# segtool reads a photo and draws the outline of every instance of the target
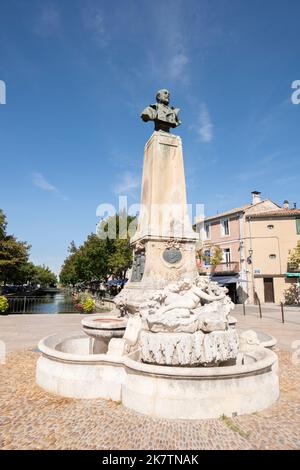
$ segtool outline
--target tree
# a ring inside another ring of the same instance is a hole
[[[215,266],[219,265],[223,260],[223,253],[222,249],[218,246],[214,246],[213,249],[213,254],[211,258],[211,264]]]
[[[32,282],[36,284],[40,284],[43,287],[54,285],[57,283],[57,278],[55,274],[50,270],[50,268],[44,265],[37,265],[35,266],[34,267],[34,272],[32,280]]]
[[[207,247],[202,247],[197,251],[197,255],[201,261],[205,261],[204,262],[214,266],[219,265],[223,260],[223,252],[221,248],[219,246],[215,245],[210,245]],[[209,254],[206,254],[206,251],[209,251]]]
[[[57,281],[56,277],[47,266],[36,266],[28,260],[29,256],[30,245],[26,242],[18,241],[15,236],[7,234],[7,224],[6,217],[3,211],[0,208],[0,282],[15,284],[25,284],[30,283],[35,284],[48,285],[55,284]]]
[[[8,235],[6,231],[7,224],[5,215],[1,209],[0,211],[0,282],[8,283],[18,283],[22,281],[23,270],[28,261],[30,246],[27,242],[18,241],[13,235]]]
[[[69,255],[65,260],[60,273],[60,282],[64,285],[74,285],[80,282],[86,282],[97,279],[97,280],[106,279],[111,275],[120,278],[124,278],[127,270],[132,265],[132,250],[130,246],[128,231],[129,227],[133,224],[135,217],[129,216],[124,211],[121,214],[110,217],[99,224],[97,234],[90,234],[85,242],[78,249],[72,241],[68,249]]]
[[[299,286],[295,283],[289,287],[289,288],[284,291],[284,300],[286,305],[295,305],[300,303],[300,293]]]
[[[300,241],[298,241],[296,246],[294,250],[290,250],[289,253],[288,262],[296,265],[297,267],[300,266]]]

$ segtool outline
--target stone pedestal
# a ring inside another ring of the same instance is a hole
[[[185,179],[181,137],[159,131],[155,131],[145,145],[141,197],[141,207],[137,231],[130,241],[134,251],[134,259],[131,278],[127,284],[122,295],[126,294],[128,298],[140,302],[153,292],[162,288],[168,284],[181,278],[194,278],[197,274],[195,255],[195,243],[198,238],[191,225],[187,204]]]
[[[141,209],[139,217],[138,229],[131,241],[133,244],[142,239],[149,238],[174,238],[190,240],[195,240],[195,233],[192,228],[189,217],[186,196],[186,189],[181,138],[177,136],[160,131],[155,131],[145,146],[141,197]]]

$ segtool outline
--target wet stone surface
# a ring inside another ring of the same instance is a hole
[[[222,417],[203,421],[169,420],[154,419],[126,410],[121,404],[103,400],[75,400],[48,394],[35,385],[35,367],[38,354],[32,351],[9,353],[5,364],[0,366],[0,448],[7,449],[165,449],[300,449],[300,365],[291,364],[291,354],[287,352],[279,352],[280,366],[281,398],[278,402],[264,411],[250,415],[232,418]]]

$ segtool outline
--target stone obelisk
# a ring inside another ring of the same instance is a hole
[[[198,238],[191,225],[187,205],[182,146],[182,142],[180,137],[169,132],[170,128],[177,127],[180,123],[178,116],[179,110],[169,106],[169,91],[160,89],[156,97],[157,102],[144,110],[141,116],[144,121],[153,120],[155,124],[155,130],[145,146],[141,198],[141,207],[137,231],[130,241],[134,251],[134,259],[131,277],[124,289],[124,294],[132,300],[141,301],[152,292],[163,288],[171,282],[184,278],[195,278],[197,274],[195,254],[195,245]]]

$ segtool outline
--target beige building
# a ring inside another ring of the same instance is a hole
[[[247,214],[245,226],[245,247],[246,251],[249,255],[249,269],[247,275],[249,283],[253,289],[249,293],[250,301],[253,302],[254,291],[261,302],[271,302],[279,303],[285,299],[284,291],[294,283],[299,283],[300,267],[292,265],[288,263],[289,251],[294,249],[300,239],[300,210],[296,209],[290,209],[286,200],[283,208],[275,210],[258,213]]]
[[[201,274],[209,274],[211,278],[226,286],[234,302],[238,303],[243,302],[254,303],[256,296],[262,302],[280,302],[283,298],[284,290],[299,278],[296,271],[289,272],[287,264],[289,250],[294,248],[300,238],[300,210],[294,209],[289,209],[287,201],[283,208],[269,199],[262,199],[259,191],[253,191],[252,196],[252,202],[243,206],[196,221],[196,230],[200,232],[202,243],[202,260],[199,260],[199,270]],[[210,263],[216,246],[222,250],[223,260],[218,264]]]

